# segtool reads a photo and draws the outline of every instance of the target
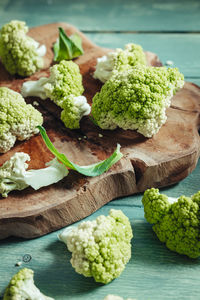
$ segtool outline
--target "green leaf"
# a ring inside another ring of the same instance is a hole
[[[54,146],[50,140],[47,134],[45,129],[41,126],[37,126],[37,127],[40,131],[42,137],[47,147],[57,159],[61,162],[67,167],[80,173],[86,176],[90,176],[92,177],[100,175],[107,171],[110,167],[118,161],[120,160],[123,155],[120,151],[120,145],[118,144],[116,149],[110,157],[104,160],[94,164],[86,166],[80,166],[68,160],[66,156],[58,151]]]
[[[59,38],[53,47],[54,53],[54,61],[60,62],[62,60],[70,60],[79,56],[83,54],[84,52],[82,46],[82,41],[80,36],[76,33],[74,34],[70,37],[68,37],[63,29],[64,28],[59,27]]]

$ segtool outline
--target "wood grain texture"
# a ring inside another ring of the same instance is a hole
[[[88,118],[83,118],[80,131],[72,131],[65,129],[59,119],[59,110],[52,102],[37,100],[40,104],[40,109],[44,116],[47,131],[55,146],[69,157],[72,161],[77,162],[81,165],[86,165],[108,157],[118,143],[122,144],[123,159],[108,172],[96,178],[86,178],[73,172],[65,179],[57,184],[34,192],[31,188],[21,192],[14,192],[6,199],[2,199],[0,203],[0,237],[3,238],[12,235],[30,238],[42,235],[67,225],[81,219],[95,211],[106,203],[115,198],[140,192],[151,186],[161,187],[170,185],[183,179],[195,168],[199,155],[199,137],[197,129],[199,125],[199,114],[200,88],[187,82],[182,90],[173,97],[172,104],[167,112],[168,118],[167,122],[152,139],[147,139],[133,131],[127,130],[103,131],[94,126]],[[79,33],[82,37],[85,54],[76,60],[83,76],[83,82],[85,89],[85,94],[90,103],[95,92],[100,89],[101,84],[92,78],[92,74],[97,57],[101,56],[110,50],[93,45],[83,34]],[[58,34],[57,26],[63,26],[69,35],[77,30],[73,26],[64,23],[51,24],[31,29],[30,34],[40,42],[45,43],[48,50],[45,60],[45,69],[33,75],[28,79],[36,79],[49,74],[49,67],[53,59],[52,45]],[[10,151],[0,157],[1,164],[11,156],[14,152],[21,151],[27,152],[31,157],[30,168],[39,168],[44,167],[45,163],[53,157],[44,145],[40,136],[36,136],[27,142],[19,143]],[[0,85],[9,87],[19,91],[24,80],[17,77],[12,79],[0,64]],[[148,51],[147,56],[150,65],[160,65],[157,56]],[[103,134],[103,138],[99,138],[99,133]],[[81,142],[77,139],[82,136]],[[82,138],[87,135],[87,139]]]
[[[174,1],[168,0],[164,1],[160,0],[133,0],[127,0],[122,2],[121,0],[109,0],[111,1],[101,0],[86,1],[78,0],[74,1],[68,0],[16,0],[0,0],[0,26],[13,19],[25,20],[29,26],[36,26],[49,23],[61,21],[72,23],[82,30],[112,30],[119,31],[123,30],[140,31],[142,30],[147,31],[181,31],[192,30],[196,31],[200,30],[200,4],[198,0],[190,0]]]

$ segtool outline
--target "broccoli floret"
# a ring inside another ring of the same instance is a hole
[[[7,161],[0,167],[0,193],[3,197],[7,197],[9,192],[16,190],[22,190],[30,186],[36,190],[40,188],[57,182],[64,178],[69,173],[68,169],[55,158],[46,164],[47,167],[42,169],[32,170],[32,169],[27,171],[28,165],[25,161],[30,161],[30,156],[23,152],[17,152]]]
[[[4,25],[1,29],[0,34],[0,56],[1,60],[5,67],[8,72],[13,75],[18,74],[22,76],[29,76],[37,71],[43,67],[43,57],[46,52],[46,48],[44,45],[40,46],[38,42],[25,34],[28,32],[28,28],[25,22],[15,20],[9,23]]]
[[[92,106],[92,115],[96,123],[103,129],[108,129],[112,130],[118,127],[125,129],[129,129],[136,130],[146,137],[151,137],[159,131],[160,127],[167,121],[166,108],[170,106],[172,96],[175,91],[182,87],[184,83],[184,77],[176,68],[152,67],[141,66],[123,72],[117,73],[110,78],[103,86],[100,92],[94,96]]]
[[[142,201],[144,206],[145,217],[147,221],[153,225],[153,229],[161,242],[164,242],[169,249],[176,252],[180,254],[184,254],[192,258],[197,258],[200,254],[200,191],[194,195],[190,197],[182,196],[177,199],[175,198],[168,197],[165,195],[160,194],[158,189],[153,188],[145,191]]]
[[[84,96],[80,96],[84,90],[82,84],[82,77],[78,65],[71,61],[61,61],[60,63],[53,66],[50,70],[50,78],[44,78],[44,77],[37,81],[28,81],[23,84],[21,93],[24,97],[31,96],[35,96],[39,97],[44,100],[49,98],[57,105],[63,109],[61,113],[61,119],[67,128],[76,129],[80,127],[79,123],[82,117],[89,114],[91,109]]]
[[[33,135],[40,131],[35,127],[43,124],[43,118],[40,112],[34,108],[31,104],[26,104],[22,96],[18,93],[12,90],[5,87],[0,87],[0,153],[7,152],[15,143],[17,139],[21,141],[29,139]]]
[[[109,215],[110,216],[99,216],[96,220],[83,222],[76,227],[69,227],[64,232],[59,235],[60,240],[66,243],[69,251],[72,252],[71,264],[75,269],[77,273],[82,274],[87,277],[94,277],[95,281],[106,284],[119,276],[124,269],[131,256],[131,244],[130,242],[133,236],[131,226],[128,218],[119,210],[111,209]]]
[[[64,100],[62,106],[61,119],[67,128],[73,129],[77,129],[80,128],[80,124],[79,123],[83,116],[88,115],[90,114],[91,108],[89,104],[87,103],[87,99],[83,96],[79,96],[75,97],[74,95],[71,95]]]
[[[35,286],[33,278],[34,274],[33,270],[27,268],[23,268],[17,273],[13,276],[4,294],[3,299],[4,300],[55,300],[41,293],[39,289]]]
[[[145,65],[147,64],[146,59],[146,57],[141,46],[139,45],[134,44],[130,43],[125,46],[125,50],[123,50],[119,48],[114,52],[110,52],[106,55],[100,58],[97,58],[97,62],[96,69],[94,73],[94,79],[98,79],[104,83],[116,72],[118,72],[126,70],[139,65]]]

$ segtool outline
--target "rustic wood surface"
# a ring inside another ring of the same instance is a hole
[[[200,105],[200,88],[190,83],[185,83],[184,87],[173,97],[171,106],[167,111],[168,119],[166,123],[153,138],[148,139],[134,131],[118,129],[113,131],[104,131],[97,128],[86,116],[81,123],[81,129],[77,131],[66,130],[59,119],[60,109],[50,101],[44,101],[34,97],[29,99],[30,104],[34,99],[40,103],[39,109],[44,115],[44,125],[49,135],[56,147],[73,161],[83,165],[91,164],[101,159],[105,159],[114,149],[117,143],[121,144],[124,157],[111,170],[96,178],[87,178],[74,172],[60,182],[37,191],[29,188],[24,191],[13,192],[5,199],[1,199],[0,214],[0,238],[15,236],[30,238],[40,236],[63,227],[86,217],[110,201],[116,198],[144,191],[148,187],[161,187],[171,185],[185,178],[195,167],[199,157],[200,141],[198,133]],[[84,55],[75,60],[80,67],[80,71],[83,76],[84,93],[90,103],[94,95],[101,87],[101,83],[92,77],[97,58],[107,53],[108,49],[101,48],[95,45],[79,32],[83,41]],[[52,65],[53,57],[52,46],[58,35],[58,27],[63,27],[69,36],[78,30],[71,25],[63,23],[57,23],[31,28],[30,35],[47,46],[47,52],[44,70],[38,72],[26,80],[36,79],[49,75],[49,66]],[[30,168],[41,168],[52,158],[52,154],[47,150],[40,136],[38,135],[25,142],[18,143],[11,151],[0,156],[1,164],[16,152],[22,151],[28,153],[31,158]],[[0,64],[0,85],[9,87],[19,92],[24,79],[9,76],[4,67]],[[150,52],[146,52],[147,60],[149,65],[159,66],[161,65],[156,55]],[[100,133],[104,137],[99,137]],[[77,139],[81,137],[81,142]]]
[[[139,300],[199,300],[200,290],[199,280],[200,268],[200,259],[193,260],[169,251],[156,237],[151,227],[144,218],[143,206],[141,202],[142,194],[135,194],[128,197],[123,197],[110,202],[85,219],[91,220],[102,214],[106,215],[111,208],[120,209],[129,217],[134,233],[134,238],[132,242],[132,257],[121,276],[106,286],[96,283],[90,278],[86,278],[74,272],[69,261],[71,256],[64,245],[58,241],[57,235],[63,229],[32,240],[24,240],[20,238],[8,238],[0,241],[0,300],[10,279],[20,268],[27,267],[32,268],[35,272],[35,281],[38,287],[47,295],[53,297],[57,300],[102,300],[108,294],[115,294],[125,298],[133,298]],[[45,24],[62,21],[73,24],[83,32],[94,43],[102,47],[113,48],[122,47],[129,42],[134,42],[142,45],[144,49],[157,53],[163,64],[169,60],[184,73],[186,80],[200,85],[200,4],[199,0],[174,0],[133,0],[112,0],[108,1],[102,0],[85,1],[79,0],[75,1],[67,0],[1,0],[0,5],[0,26],[13,19],[25,20],[30,27]],[[179,183],[162,189],[161,192],[173,197],[177,197],[183,194],[188,195],[193,194],[199,190],[200,166],[200,160],[194,171]],[[20,267],[15,266],[18,261],[22,262]]]

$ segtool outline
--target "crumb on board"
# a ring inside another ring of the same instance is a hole
[[[37,101],[33,101],[33,105],[35,106],[39,106],[39,103]]]
[[[17,266],[21,266],[22,262],[23,261],[19,261],[14,265]]]
[[[83,139],[80,137],[78,137],[78,140],[81,141]]]
[[[99,133],[98,137],[99,136],[101,139],[103,136],[103,135]]]

